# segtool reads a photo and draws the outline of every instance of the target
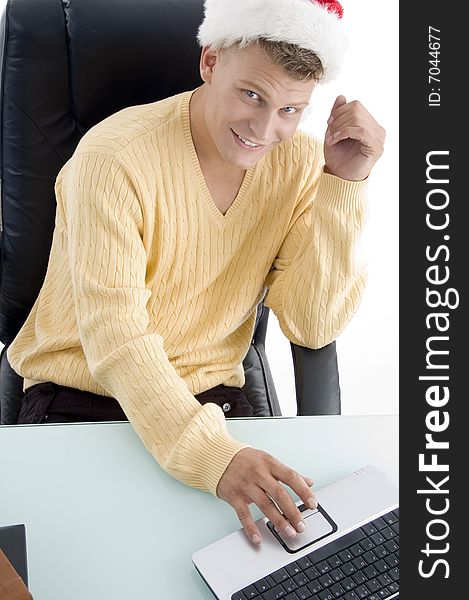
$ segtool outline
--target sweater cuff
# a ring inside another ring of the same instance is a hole
[[[204,477],[205,488],[216,497],[218,497],[216,492],[219,481],[229,465],[234,456],[241,450],[252,446],[235,440],[225,431],[217,431],[209,439],[204,441],[204,452],[199,454],[194,460],[193,465],[197,471]]]
[[[326,204],[343,211],[352,210],[365,204],[365,193],[367,189],[369,178],[359,181],[351,181],[342,179],[336,176],[323,171],[320,178],[316,199],[316,203]]]

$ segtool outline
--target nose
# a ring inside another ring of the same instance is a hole
[[[274,133],[276,125],[276,113],[266,110],[257,114],[256,117],[250,120],[250,128],[253,133],[253,137],[258,143],[265,144],[273,141]]]

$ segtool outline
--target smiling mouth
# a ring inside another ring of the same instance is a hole
[[[257,144],[248,139],[243,137],[238,134],[233,130],[231,130],[234,134],[246,147],[251,148],[260,148],[264,146],[260,144]]]

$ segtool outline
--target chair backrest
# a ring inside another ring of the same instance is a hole
[[[0,93],[1,198],[0,289],[0,339],[5,346],[1,356],[0,379],[0,414],[2,423],[15,423],[22,396],[22,379],[9,367],[5,350],[18,332],[32,308],[43,282],[47,267],[55,218],[54,182],[60,169],[73,153],[81,137],[94,125],[109,115],[127,106],[153,102],[196,87],[202,83],[199,72],[200,49],[196,40],[197,29],[203,17],[203,0],[8,0],[0,25],[1,88]],[[245,362],[246,382],[245,389],[257,415],[281,414],[264,348],[265,333],[269,310],[260,303],[255,335]]]

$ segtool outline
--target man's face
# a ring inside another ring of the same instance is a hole
[[[205,106],[204,115],[208,132],[221,157],[231,165],[244,169],[252,168],[259,160],[276,146],[293,135],[297,128],[302,112],[308,104],[316,81],[304,82],[291,78],[286,71],[275,65],[262,55],[256,45],[241,49],[235,48],[220,52],[209,48],[203,48],[201,59],[202,75],[205,82]],[[245,138],[258,146],[246,145],[238,136]]]

